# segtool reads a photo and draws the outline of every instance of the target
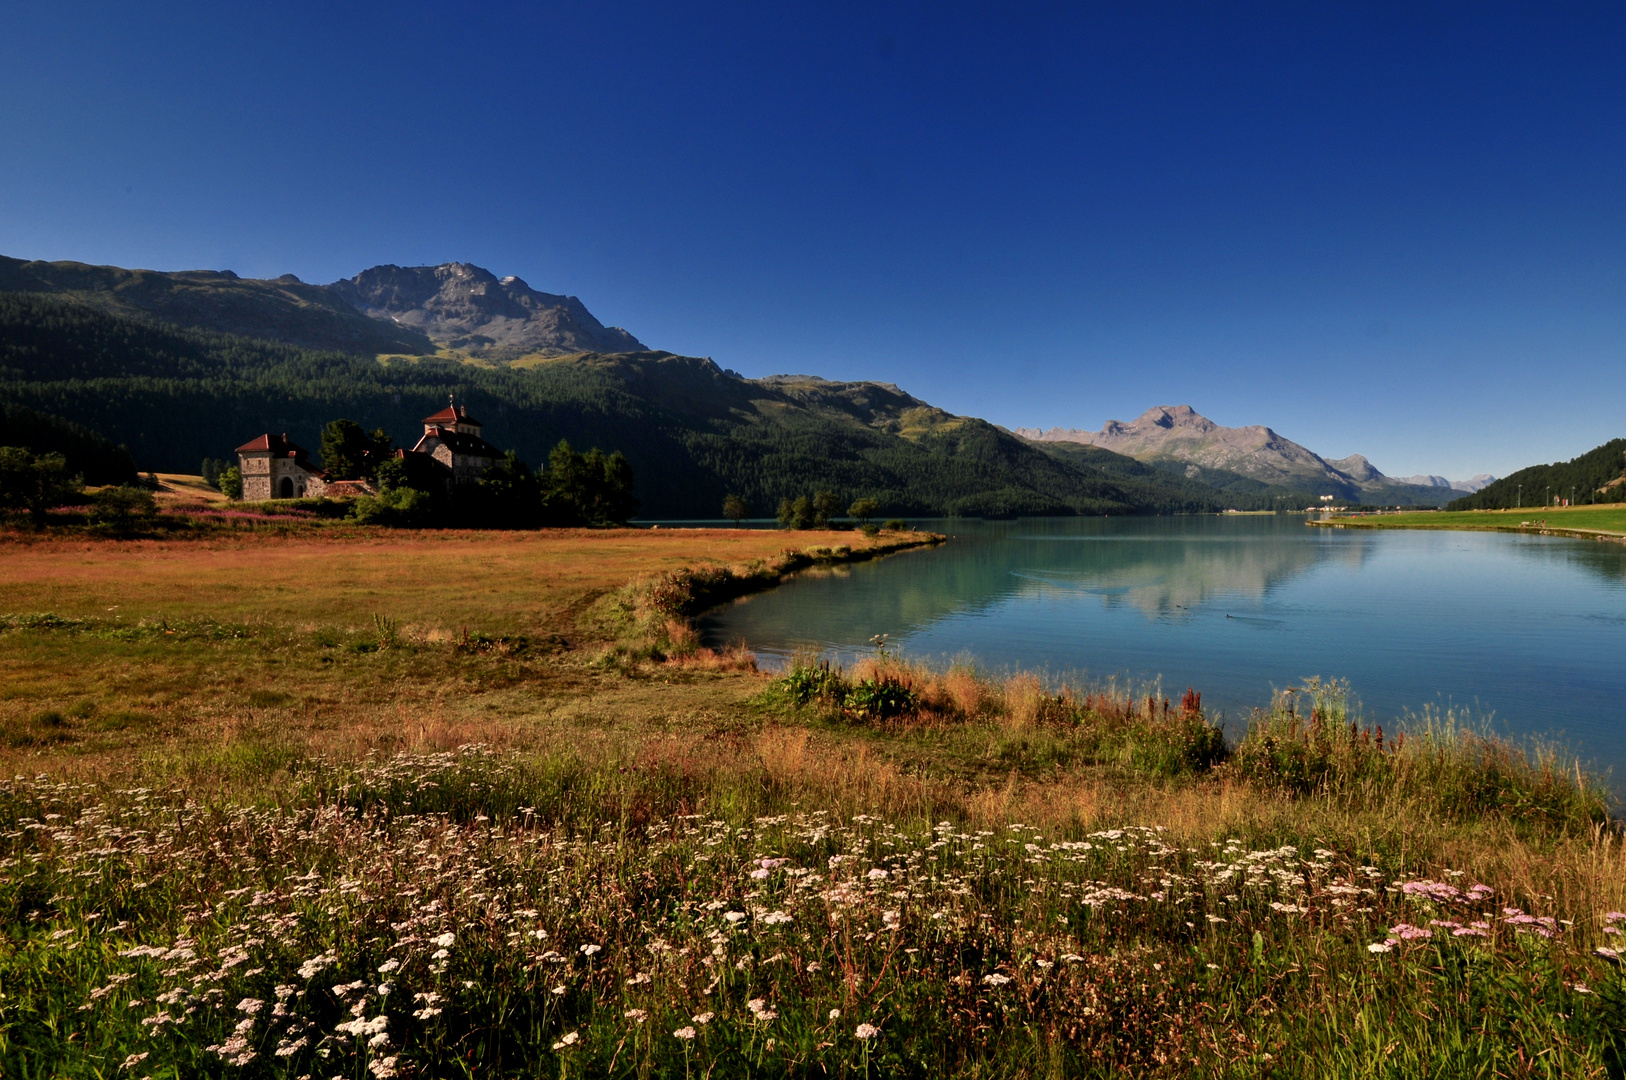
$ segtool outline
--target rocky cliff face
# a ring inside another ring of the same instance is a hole
[[[421,267],[377,266],[327,287],[363,314],[423,333],[436,344],[492,360],[511,360],[527,355],[561,355],[584,352],[614,353],[640,351],[645,347],[626,330],[601,324],[576,297],[542,293],[515,277],[498,278],[489,271],[463,262]]]

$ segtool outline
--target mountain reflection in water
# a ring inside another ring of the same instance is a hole
[[[1513,731],[1560,732],[1601,765],[1626,762],[1626,550],[1621,545],[1506,534],[1312,529],[1298,516],[939,521],[921,524],[954,537],[943,547],[795,578],[781,587],[714,611],[700,621],[703,639],[712,644],[743,640],[771,667],[803,648],[851,661],[881,632],[907,654],[940,663],[966,656],[988,669],[1029,668],[1083,681],[1161,682],[1172,693],[1194,685],[1234,723],[1268,700],[1272,689],[1313,674],[1349,678],[1370,719],[1384,721],[1427,705],[1461,705]]]

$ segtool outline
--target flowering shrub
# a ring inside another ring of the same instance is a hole
[[[778,1076],[797,1071],[933,1076],[985,1071],[1154,1076],[1214,1075],[1226,1061],[1259,1075],[1290,1051],[1382,1056],[1429,1033],[1455,1032],[1480,1071],[1542,1054],[1547,1076],[1595,1074],[1626,1019],[1622,979],[1592,934],[1619,912],[1582,927],[1528,911],[1540,899],[1406,875],[1328,849],[1252,848],[1235,839],[1183,845],[1159,827],[1101,829],[1064,838],[1018,824],[996,830],[806,812],[733,821],[690,812],[632,829],[577,802],[523,760],[472,749],[320,769],[278,806],[200,805],[176,791],[112,790],[22,777],[0,786],[0,912],[9,934],[0,958],[0,1061],[8,1075],[110,1075],[122,1066],[152,1076],[667,1075]],[[1489,1021],[1494,1038],[1467,1035]]]
[[[780,682],[790,700],[797,705],[819,703],[839,708],[845,703],[849,686],[841,671],[833,666],[827,659],[811,663],[795,663]]]

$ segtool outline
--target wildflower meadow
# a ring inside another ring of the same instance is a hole
[[[280,805],[200,804],[181,790],[121,789],[16,777],[0,793],[5,826],[0,902],[12,934],[1,962],[8,1076],[239,1076],[1300,1075],[1307,1059],[1329,1075],[1490,1075],[1603,1076],[1617,1066],[1626,996],[1615,950],[1626,913],[1561,911],[1552,898],[1485,884],[1446,866],[1425,875],[1335,849],[1214,839],[1197,845],[1150,824],[1061,834],[1018,822],[995,828],[802,810],[742,819],[683,812],[639,827],[595,813],[578,772],[474,746],[450,752],[309,765]]]
[[[378,1077],[1620,1077],[1626,1068],[1626,850],[1606,787],[1573,759],[1542,745],[1516,746],[1466,717],[1424,713],[1379,729],[1349,699],[1346,686],[1308,679],[1243,726],[1223,726],[1193,690],[1171,702],[1155,688],[1071,685],[877,653],[848,669],[804,657],[785,672],[763,674],[746,648],[700,649],[685,619],[709,597],[772,584],[762,554],[735,568],[666,568],[682,543],[609,535],[505,547],[479,592],[456,588],[445,568],[481,553],[412,539],[387,607],[375,550],[335,541],[281,541],[266,547],[266,572],[245,598],[228,571],[248,550],[229,543],[28,548],[0,599],[35,614],[0,616],[0,1072],[6,1078]],[[310,577],[306,557],[328,542],[352,577]]]

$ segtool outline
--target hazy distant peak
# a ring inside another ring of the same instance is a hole
[[[1449,489],[1471,494],[1476,492],[1494,482],[1497,478],[1490,474],[1478,474],[1467,480],[1452,481],[1443,476],[1428,474],[1421,474],[1403,478],[1399,478],[1399,482],[1420,486],[1425,486]]]

